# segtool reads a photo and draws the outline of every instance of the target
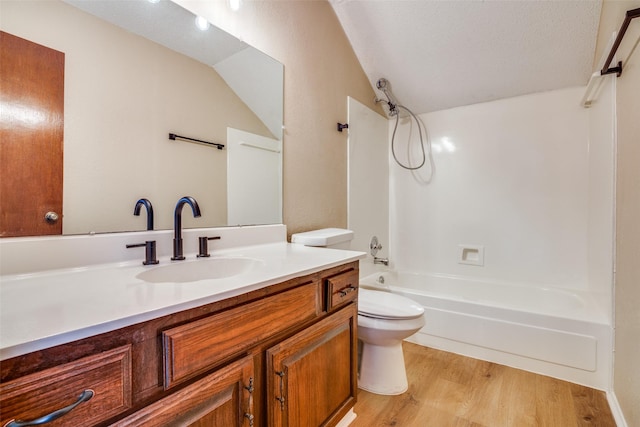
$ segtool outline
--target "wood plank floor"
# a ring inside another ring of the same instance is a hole
[[[604,392],[563,381],[492,363],[461,356],[405,342],[404,348],[409,384],[408,392],[397,396],[382,396],[359,390],[355,411],[357,416],[351,427],[393,426],[398,427],[543,427],[583,427],[587,426],[616,427]]]

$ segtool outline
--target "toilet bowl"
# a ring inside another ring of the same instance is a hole
[[[358,298],[358,337],[362,345],[360,353],[358,386],[362,389],[376,394],[393,395],[404,393],[408,387],[402,345],[402,341],[415,333],[425,325],[424,308],[409,298],[383,291],[360,288]]]
[[[358,293],[358,337],[360,341],[358,387],[373,393],[387,395],[402,394],[408,387],[402,345],[402,340],[412,335],[425,325],[424,308],[417,303],[408,298],[385,291],[367,289],[360,287]],[[291,243],[309,246],[348,249],[354,234],[351,230],[328,228],[292,234]]]

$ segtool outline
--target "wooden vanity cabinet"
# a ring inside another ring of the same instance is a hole
[[[81,340],[0,362],[0,404],[2,408],[2,425],[12,419],[34,419],[60,407],[60,402],[72,403],[66,394],[50,401],[64,378],[73,378],[73,394],[87,383],[74,365],[116,354],[122,360],[108,369],[91,370],[90,378],[102,378],[104,384],[95,386],[95,396],[49,426],[203,426],[212,427],[333,426],[354,406],[356,397],[357,305],[358,262],[355,261],[224,300]],[[33,384],[53,384],[40,399],[40,390]]]

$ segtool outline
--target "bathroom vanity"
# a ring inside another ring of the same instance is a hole
[[[265,271],[270,271],[277,258],[283,273],[278,281],[271,271],[270,279],[257,282],[245,274],[245,286],[163,310],[129,318],[146,320],[52,346],[38,345],[42,348],[1,360],[0,390],[1,426],[12,420],[32,420],[78,402],[77,407],[49,424],[53,426],[105,425],[126,426],[194,425],[221,426],[334,426],[352,410],[356,397],[357,314],[358,252],[323,250],[282,243],[247,248],[242,254],[281,253],[266,261]],[[155,287],[168,286],[177,292],[181,287],[198,286],[198,282],[179,284],[153,283]],[[73,307],[69,307],[60,317],[73,316]],[[64,341],[73,333],[64,333],[54,340]],[[126,287],[147,285],[130,281]],[[205,279],[201,286],[210,286]]]

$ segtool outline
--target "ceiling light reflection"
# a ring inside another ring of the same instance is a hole
[[[434,153],[441,153],[445,151],[451,153],[455,152],[457,148],[453,142],[447,137],[443,137],[437,142],[431,143],[431,147]]]
[[[195,23],[198,29],[202,30],[200,31],[205,31],[208,29],[210,24],[209,23],[206,19],[200,16],[197,16],[195,20]]]
[[[456,147],[455,146],[448,137],[443,137],[441,140],[442,147],[443,147],[445,151],[452,152],[456,151]]]

